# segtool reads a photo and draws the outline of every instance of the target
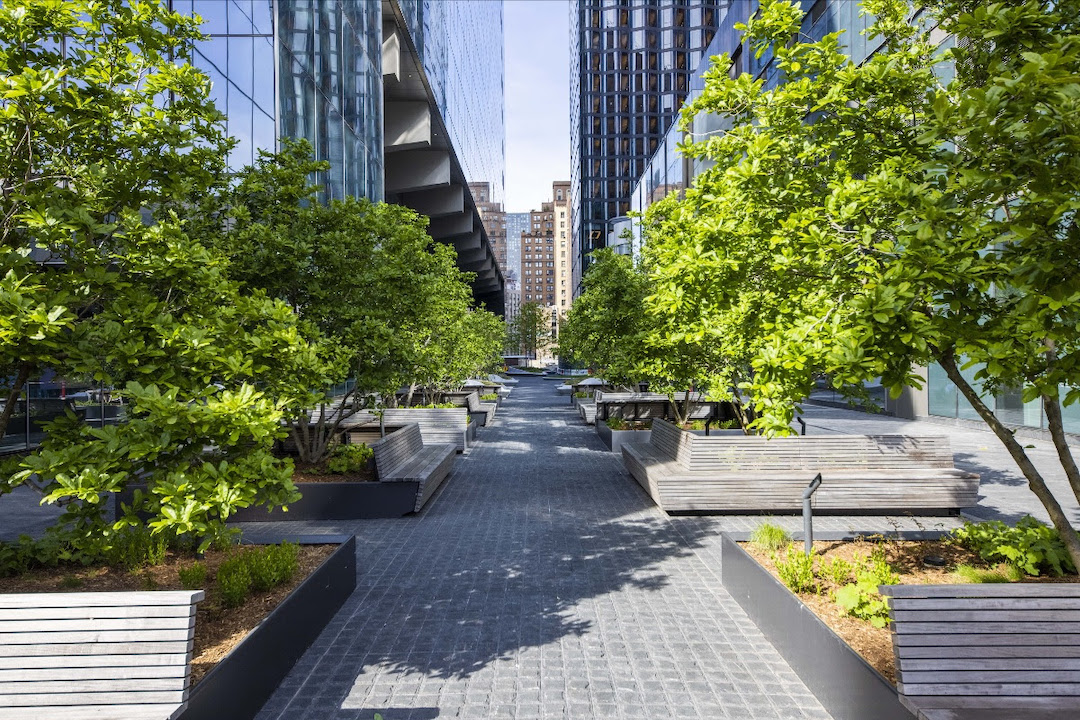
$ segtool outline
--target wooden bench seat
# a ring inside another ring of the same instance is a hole
[[[1080,717],[1080,583],[1017,583],[962,585],[899,585],[879,587],[889,604],[898,686],[901,702],[921,720],[1045,720]]]
[[[489,425],[494,418],[497,407],[497,403],[493,402],[481,402],[479,394],[475,391],[468,394],[467,399],[467,407],[470,414],[480,419],[480,425],[485,427]]]
[[[384,424],[399,426],[415,423],[419,425],[422,440],[426,444],[454,444],[458,453],[467,453],[471,442],[475,439],[476,427],[475,421],[470,419],[467,406],[451,408],[391,408],[384,411]]]
[[[577,404],[579,416],[588,424],[591,425],[595,424],[597,408],[596,403],[585,399],[578,399]]]
[[[453,444],[433,443],[427,444],[422,441],[419,425],[412,423],[388,434],[384,438],[372,444],[379,480],[385,482],[405,481],[418,482],[418,487],[414,512],[419,512],[435,492],[451,471],[457,448]]]
[[[204,591],[170,591],[166,592],[121,592],[0,594],[0,720],[77,720],[99,718],[103,720],[172,719],[183,713],[188,699],[196,604],[204,598]]]
[[[950,510],[975,505],[980,476],[954,468],[948,437],[872,436],[806,436],[768,439],[758,436],[703,436],[682,431],[665,420],[654,420],[649,443],[624,443],[622,451],[626,467],[659,506],[669,512],[706,511],[726,512],[749,511],[801,511],[801,493],[818,472],[824,481],[813,497],[813,508],[823,511],[933,511]]]

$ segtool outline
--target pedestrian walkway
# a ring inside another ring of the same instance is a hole
[[[458,457],[453,475],[425,511],[414,518],[303,526],[292,531],[356,533],[359,570],[356,592],[267,703],[258,719],[365,719],[470,718],[694,719],[825,718],[830,717],[719,583],[718,518],[670,519],[655,507],[598,439],[542,379],[523,378],[469,457]],[[247,534],[281,532],[281,524],[248,525]]]

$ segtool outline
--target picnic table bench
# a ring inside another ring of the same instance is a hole
[[[381,482],[418,482],[418,487],[414,512],[419,512],[449,474],[456,454],[456,446],[451,443],[423,443],[419,425],[412,423],[388,434],[383,438],[371,444],[374,455],[378,477]]]
[[[760,436],[704,436],[682,431],[670,422],[654,419],[649,443],[624,443],[622,450],[625,467],[660,507],[669,512],[702,511],[801,511],[802,492],[818,472],[824,480],[813,498],[813,507],[820,511],[950,510],[975,505],[980,476],[954,468],[949,438],[937,437],[836,435],[767,438]]]
[[[1080,583],[1008,583],[964,585],[892,585],[878,588],[889,604],[900,701],[921,720],[1048,720],[1080,717]]]
[[[177,717],[185,709],[189,690],[196,603],[204,599],[204,591],[169,591],[165,592],[111,592],[0,594],[0,720],[165,720]]]

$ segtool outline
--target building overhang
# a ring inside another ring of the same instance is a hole
[[[397,0],[382,0],[383,41],[382,46],[384,128],[385,198],[431,218],[429,232],[435,240],[454,246],[458,252],[458,267],[475,274],[472,286],[474,299],[499,315],[504,312],[505,282],[454,148],[451,143],[438,106]]]

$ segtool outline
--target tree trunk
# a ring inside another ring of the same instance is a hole
[[[29,378],[30,373],[32,369],[30,363],[25,363],[21,365],[14,384],[6,399],[2,413],[0,413],[0,437],[4,436],[18,400],[19,395]]]
[[[1061,409],[1057,397],[1043,396],[1042,400],[1047,419],[1047,424],[1061,464],[1064,469],[1071,488],[1079,504],[1080,502],[1080,473],[1065,436]]]
[[[1080,569],[1080,536],[1071,525],[1061,506],[1046,484],[1044,479],[1028,457],[1023,447],[1015,438],[1013,434],[990,410],[963,376],[957,366],[953,352],[950,350],[941,354],[938,360],[948,376],[985,422],[1004,445],[1028,481],[1029,487],[1042,503],[1049,515],[1076,567]]]

